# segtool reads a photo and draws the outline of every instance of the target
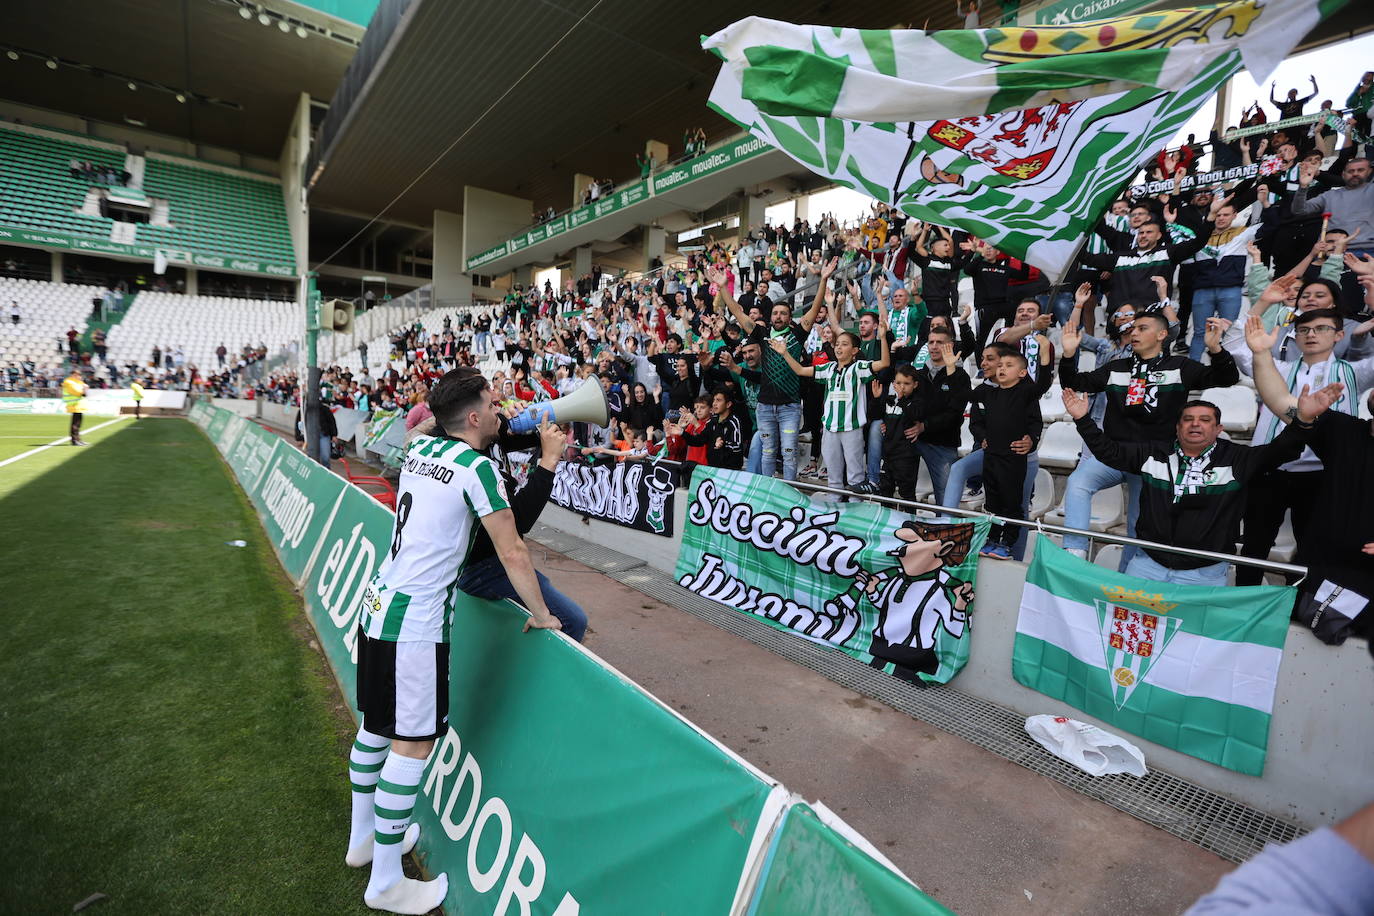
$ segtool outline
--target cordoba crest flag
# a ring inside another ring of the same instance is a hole
[[[1223,82],[1245,66],[1260,82],[1324,16],[1341,7],[1346,0],[1244,0],[1226,4],[1155,12],[1070,25],[974,30],[863,30],[797,25],[751,16],[702,41],[725,61],[709,99],[712,108],[815,172],[936,224],[962,228],[1057,279],[1067,270],[1081,239],[1148,156],[1168,142]]]
[[[1295,590],[1284,587],[1206,587],[1169,585],[1115,573],[1073,556],[1040,537],[1024,588],[1013,651],[1013,676],[1019,683],[1076,707],[1114,727],[1224,767],[1255,776],[1262,775],[1271,711]]]

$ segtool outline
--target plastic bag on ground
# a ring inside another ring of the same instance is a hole
[[[1060,716],[1036,715],[1026,719],[1025,730],[1035,741],[1060,758],[1095,776],[1123,773],[1139,777],[1147,774],[1143,754],[1139,748],[1124,739],[1084,722]]]

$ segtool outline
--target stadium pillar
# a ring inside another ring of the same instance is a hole
[[[443,305],[469,305],[472,300],[472,277],[464,271],[463,244],[464,215],[435,209],[433,213],[433,297],[436,303]]]
[[[312,271],[301,278],[301,298],[304,306],[306,325],[306,360],[307,366],[302,413],[304,424],[305,448],[308,457],[318,460],[319,430],[317,411],[320,400],[321,371],[318,365],[317,348],[319,329],[320,298],[316,283],[316,275]]]
[[[198,269],[188,266],[185,270],[185,293],[188,295],[198,295]]]
[[[571,206],[575,208],[583,205],[584,195],[590,186],[596,179],[588,175],[579,173],[574,175],[573,182]]]
[[[592,272],[592,249],[590,245],[576,248],[572,253],[571,272],[575,281]]]
[[[530,226],[533,219],[533,204],[530,200],[466,185],[463,194],[464,203],[462,213],[460,263],[489,250]],[[438,242],[436,238],[435,245],[437,258]]]
[[[656,226],[646,226],[644,230],[643,263],[642,269],[646,272],[653,269],[655,260],[661,260],[664,254],[666,246],[666,233],[663,228]]]
[[[50,252],[50,264],[51,282],[60,283],[64,282],[64,266],[63,253],[57,249]]]
[[[669,148],[667,144],[661,141],[651,139],[646,141],[645,146],[645,155],[652,157],[656,164],[656,168],[661,168],[666,164],[669,158]]]
[[[765,218],[766,205],[763,199],[755,196],[744,190],[740,206],[740,238],[744,237],[755,228],[762,226]]]
[[[810,195],[804,195],[795,198],[795,219],[809,221],[810,199]]]

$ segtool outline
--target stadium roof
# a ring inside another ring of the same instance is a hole
[[[116,124],[133,123],[154,132],[264,157],[278,158],[300,91],[325,101],[331,97],[355,52],[364,29],[340,16],[357,15],[363,6],[376,7],[376,0],[321,0],[306,5],[274,0],[247,5],[228,0],[45,0],[5,3],[0,48],[15,51],[19,59],[0,58],[0,96],[16,102]],[[177,102],[177,92],[192,98],[186,103]],[[259,8],[268,21],[266,27],[258,21]],[[46,65],[49,57],[59,62],[54,70]]]
[[[876,16],[904,17],[908,26],[935,28],[962,27],[949,0],[922,0],[885,14],[866,7],[809,0],[760,0],[746,10],[723,0],[688,3],[644,3],[639,0],[604,0],[572,31],[588,4],[560,5],[544,0],[515,0],[483,6],[480,16],[468,5],[439,0],[413,0],[336,135],[321,138],[328,147],[315,152],[321,163],[311,195],[311,205],[378,213],[519,79],[520,83],[390,209],[385,217],[427,223],[434,209],[462,212],[464,184],[529,198],[537,206],[562,210],[572,202],[572,177],[578,173],[621,181],[635,174],[635,158],[649,138],[667,142],[673,155],[680,154],[683,130],[702,126],[713,141],[738,130],[705,106],[719,63],[700,48],[698,40],[746,14],[839,26],[894,27]],[[1338,39],[1371,26],[1354,1],[1307,39],[1309,44]]]
[[[585,22],[568,33],[589,5],[558,5],[542,0],[516,0],[484,6],[479,17],[470,6],[439,0],[415,0],[333,145],[322,153],[325,163],[311,194],[312,207],[340,206],[375,213],[439,155],[548,49],[568,34],[471,133],[389,211],[388,217],[427,223],[434,209],[462,211],[464,184],[529,198],[540,206],[568,207],[574,173],[621,180],[635,173],[635,156],[650,138],[667,142],[673,155],[680,154],[684,130],[703,126],[712,141],[738,130],[705,107],[720,61],[700,49],[699,37],[727,26],[744,15],[738,3],[710,0],[693,3],[645,3],[640,0],[602,0]],[[872,9],[809,0],[760,0],[746,11],[753,15],[847,26],[877,26]],[[956,26],[953,5],[945,0],[926,0],[904,7],[901,15],[936,28]]]

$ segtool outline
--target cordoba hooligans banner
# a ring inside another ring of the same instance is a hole
[[[1343,5],[1344,0],[1243,0],[1228,4],[1162,11],[1069,25],[975,30],[866,30],[796,25],[751,16],[702,41],[725,60],[709,100],[712,108],[815,172],[936,224],[962,228],[1057,279],[1066,271],[1080,241],[1149,155],[1166,144],[1219,86],[1243,67],[1262,80],[1325,15]]]
[[[1277,677],[1295,595],[1292,588],[1267,586],[1218,588],[1164,584],[1112,572],[1073,556],[1041,537],[1025,583],[1015,639],[1012,672],[1017,682],[1069,704],[1117,728],[1224,767],[1258,777],[1262,774]]]
[[[787,484],[759,475],[700,467],[696,468],[676,572],[680,585],[695,593],[832,646],[906,680],[948,683],[968,659],[977,555],[990,527],[986,519],[954,523],[926,523],[870,503],[841,503],[812,501]]]
[[[676,467],[644,461],[628,461],[612,463],[588,463],[577,461],[561,461],[557,468],[551,497],[555,503],[572,511],[646,532],[671,537],[673,532],[673,496],[677,488],[679,475]]]

